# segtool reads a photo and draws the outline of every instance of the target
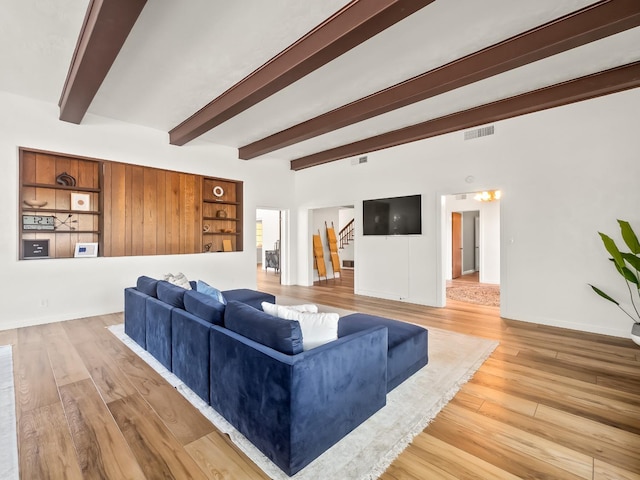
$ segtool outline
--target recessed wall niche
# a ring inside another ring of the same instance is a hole
[[[19,259],[50,258],[73,258],[77,243],[98,243],[98,256],[121,256],[205,253],[228,251],[243,251],[242,217],[243,183],[239,181],[212,177],[25,148],[19,148]],[[25,240],[49,243],[48,256],[36,256],[24,250]]]

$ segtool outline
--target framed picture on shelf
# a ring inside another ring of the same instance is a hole
[[[49,258],[49,239],[42,239],[40,240],[23,240],[23,258],[28,259]]]
[[[90,194],[78,193],[71,193],[71,210],[90,211],[90,202],[91,198]]]
[[[87,243],[76,243],[75,248],[74,257],[78,258],[89,257],[97,257],[98,253],[98,243],[94,242]]]

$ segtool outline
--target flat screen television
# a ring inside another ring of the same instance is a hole
[[[414,235],[422,233],[421,203],[421,195],[399,197],[367,200],[363,200],[363,235]]]

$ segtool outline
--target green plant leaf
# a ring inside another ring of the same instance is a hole
[[[614,299],[598,288],[590,284],[589,285],[595,292],[596,293],[607,300],[619,306],[619,303]]]
[[[623,268],[625,265],[624,260],[621,253],[615,243],[614,240],[605,234],[599,232],[599,234],[607,251],[610,253],[614,261],[619,268]]]
[[[629,263],[630,266],[636,270],[640,271],[640,256],[637,256],[631,253],[627,253],[625,252],[621,254],[623,258],[623,259]]]
[[[625,267],[622,268],[622,273],[626,280],[636,285],[640,285],[639,281],[637,277],[629,268]]]
[[[612,263],[613,262],[614,265],[619,274],[623,276],[624,278],[624,274],[622,268],[614,261],[615,260],[611,258],[609,259]]]
[[[624,241],[631,251],[632,253],[636,254],[640,253],[640,243],[635,233],[630,225],[627,221],[619,220],[618,221],[621,229],[621,233]]]

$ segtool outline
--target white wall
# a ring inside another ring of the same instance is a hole
[[[0,263],[3,279],[0,296],[3,311],[0,320],[0,329],[10,328],[119,311],[123,309],[123,289],[134,284],[140,274],[158,277],[164,273],[182,271],[190,279],[202,278],[223,289],[246,287],[255,289],[255,222],[257,205],[267,205],[279,208],[292,208],[294,175],[286,161],[246,162],[238,159],[236,149],[195,141],[183,147],[170,146],[167,133],[90,115],[79,125],[58,121],[58,106],[0,92],[0,155],[3,173],[0,178]],[[18,260],[18,177],[18,150],[19,146],[194,173],[244,180],[244,232],[246,245],[243,252],[181,255],[72,259]]]
[[[640,228],[640,158],[640,137],[637,133],[640,88],[616,94],[498,122],[495,135],[468,141],[458,132],[368,154],[368,163],[352,167],[348,159],[297,172],[295,186],[300,218],[304,219],[310,207],[320,208],[326,200],[326,185],[332,185],[332,204],[353,204],[356,208],[356,229],[361,232],[362,199],[421,193],[423,201],[423,234],[419,236],[374,238],[356,235],[355,293],[433,305],[441,304],[443,271],[439,261],[442,248],[440,197],[445,194],[492,188],[502,189],[504,196],[501,202],[501,312],[503,317],[613,335],[628,336],[632,324],[613,306],[592,293],[586,282],[596,282],[622,298],[626,298],[624,286],[609,264],[596,231],[617,232],[616,218],[624,218]],[[301,265],[309,262],[309,249],[299,249],[298,258]],[[471,185],[464,180],[470,176],[475,177]]]

